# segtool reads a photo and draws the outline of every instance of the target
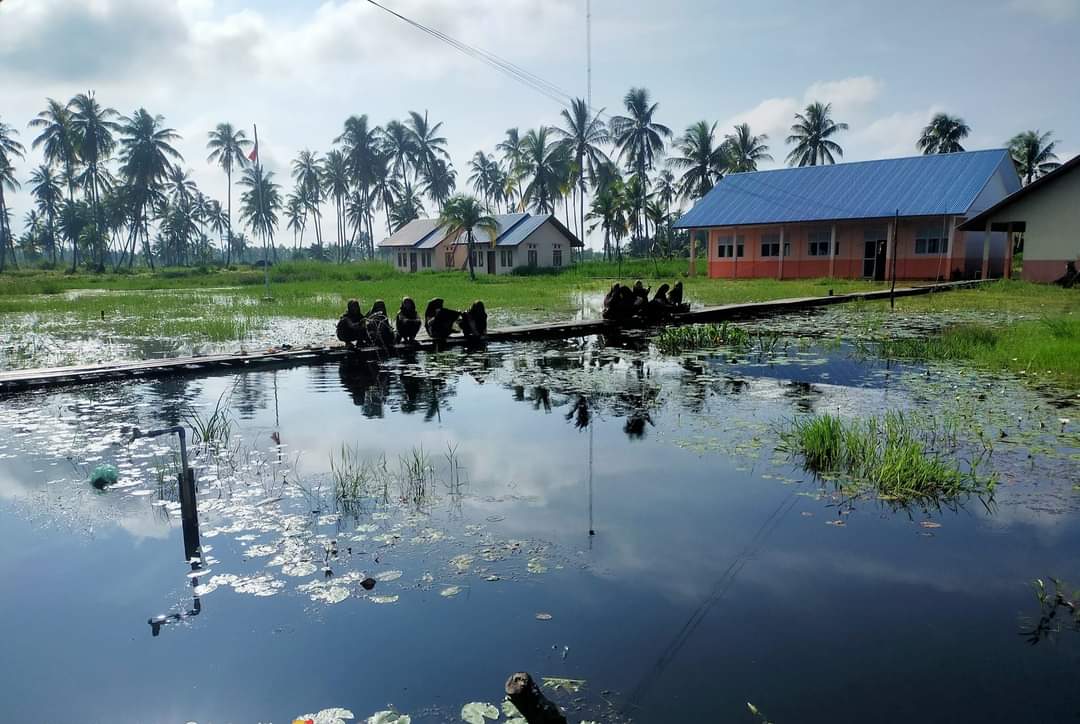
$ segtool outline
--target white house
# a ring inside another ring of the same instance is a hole
[[[561,267],[571,264],[573,249],[583,247],[582,243],[553,215],[533,215],[529,213],[495,215],[498,229],[493,241],[484,231],[474,230],[474,268],[477,273],[508,274],[516,267]],[[448,235],[437,219],[415,219],[378,244],[380,254],[400,270],[412,272],[425,270],[468,269],[467,245],[463,234]]]

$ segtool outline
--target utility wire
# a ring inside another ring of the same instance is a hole
[[[366,0],[369,4],[401,20],[411,26],[449,45],[464,54],[488,65],[514,80],[530,88],[563,106],[570,106],[575,97],[560,87],[493,53],[468,44],[444,33],[405,16],[374,0]]]

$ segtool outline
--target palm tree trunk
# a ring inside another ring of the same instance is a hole
[[[232,240],[231,225],[231,166],[226,169],[227,173],[227,205],[228,209],[227,232],[226,254],[225,263],[228,267],[231,262]]]
[[[467,239],[468,263],[471,281],[475,281],[474,262],[474,250],[472,228],[467,229]]]

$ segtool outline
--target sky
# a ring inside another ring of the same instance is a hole
[[[1080,151],[1080,45],[1080,0],[909,0],[834,0],[826,5],[798,0],[762,0],[752,3],[723,0],[592,0],[592,102],[610,116],[620,112],[628,88],[645,86],[659,105],[657,119],[679,133],[698,119],[718,122],[721,133],[740,121],[767,135],[775,166],[782,165],[789,149],[784,142],[794,114],[814,99],[832,103],[834,118],[851,126],[839,138],[846,161],[913,155],[918,132],[935,111],[959,115],[972,126],[968,149],[1000,147],[1021,129],[1053,130],[1062,162]],[[467,185],[468,161],[477,149],[492,152],[508,128],[559,124],[560,104],[360,0],[0,0],[0,120],[16,128],[28,150],[35,133],[25,125],[52,97],[63,100],[92,89],[101,103],[127,116],[140,107],[161,115],[183,138],[176,145],[201,190],[224,202],[225,174],[206,161],[206,134],[220,120],[248,129],[258,123],[262,161],[289,190],[288,165],[300,149],[328,151],[348,115],[365,113],[378,125],[417,109],[442,122],[460,188]],[[504,58],[576,96],[586,95],[585,0],[380,0],[395,11]],[[8,200],[17,234],[30,203],[26,184]],[[15,169],[23,182],[42,158],[33,150]]]

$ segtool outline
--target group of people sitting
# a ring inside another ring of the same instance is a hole
[[[349,348],[372,345],[387,348],[396,344],[416,344],[416,337],[422,326],[433,341],[443,341],[459,330],[468,340],[479,340],[487,334],[487,314],[483,302],[478,300],[465,312],[445,308],[443,299],[435,298],[428,303],[422,320],[412,298],[404,296],[392,327],[385,303],[380,299],[374,302],[370,311],[365,316],[357,299],[348,300],[346,312],[339,318],[336,329],[336,336]]]
[[[650,287],[645,287],[639,279],[632,288],[616,282],[605,296],[603,307],[603,319],[619,321],[633,319],[661,319],[676,313],[683,313],[689,311],[689,304],[683,302],[683,285],[681,281],[671,287],[666,283],[661,285],[651,299],[649,297]]]

